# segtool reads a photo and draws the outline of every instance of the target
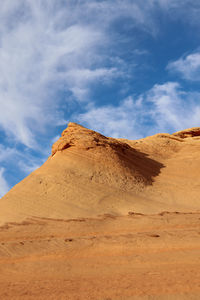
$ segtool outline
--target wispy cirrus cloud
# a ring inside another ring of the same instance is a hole
[[[84,113],[79,115],[77,118],[84,125],[101,132],[108,136],[135,139],[140,138],[160,132],[173,132],[194,126],[199,126],[200,114],[200,93],[194,92],[187,92],[182,89],[179,83],[175,82],[167,82],[160,85],[158,84],[154,85],[153,88],[138,97],[130,96],[122,101],[118,106],[109,105],[100,107],[92,107]]]
[[[170,72],[174,72],[179,74],[182,77],[187,80],[196,81],[200,81],[200,51],[193,53],[178,59],[178,60],[171,62],[168,64],[167,68]]]
[[[1,24],[0,33],[0,103],[1,107],[0,116],[0,126],[8,136],[29,147],[36,147],[38,132],[41,136],[51,124],[58,125],[63,117],[62,105],[63,101],[70,106],[71,101],[94,101],[89,98],[93,83],[100,82],[106,84],[112,81],[128,72],[128,66],[132,65],[134,69],[136,65],[132,57],[131,65],[126,63],[120,55],[120,43],[127,38],[117,29],[119,22],[127,29],[135,28],[152,36],[157,35],[159,28],[154,14],[160,10],[166,13],[174,11],[177,17],[182,15],[187,8],[188,15],[196,15],[198,11],[198,6],[189,0],[181,1],[157,0],[146,0],[144,6],[142,1],[133,1],[129,0],[123,1],[118,0],[114,2],[110,0],[72,1],[61,0],[41,1],[20,0],[15,2],[7,0],[3,0],[1,4],[0,19]],[[139,49],[135,46],[133,53],[146,53],[146,49]]]
[[[149,116],[152,123],[151,129],[154,133],[159,132],[172,132],[180,130],[191,127],[199,126],[200,112],[200,93],[195,91],[191,92],[183,89],[179,83],[175,82],[167,82],[161,85],[157,84],[147,92],[145,96],[147,101],[150,105],[149,110]]]
[[[78,62],[84,61],[88,68],[88,65],[83,58],[85,52],[92,52],[99,39],[98,32],[92,32],[92,29],[73,25],[61,31],[54,29],[49,30],[48,25],[40,24],[39,16],[36,16],[32,22],[26,21],[23,26],[19,23],[17,27],[14,31],[4,33],[1,37],[0,62],[1,79],[0,80],[0,102],[1,106],[0,119],[0,124],[7,134],[11,134],[17,140],[29,147],[34,146],[35,140],[34,134],[38,132],[42,132],[46,125],[52,122],[56,125],[56,117],[55,110],[59,110],[59,99],[55,102],[56,94],[61,90],[64,92],[73,93],[73,88],[78,87],[87,90],[81,81],[82,86],[69,85],[73,77],[70,73],[72,70],[80,68],[84,69],[85,65]]]
[[[130,18],[135,25],[144,29],[153,27],[152,22],[146,18],[147,10],[142,9],[136,1],[114,2],[108,1],[92,1],[88,2],[82,1],[38,1],[20,0],[16,2],[3,0],[1,4],[0,19],[1,24],[0,35],[0,70],[1,74],[0,83],[0,126],[5,132],[9,136],[29,147],[36,147],[38,133],[42,134],[48,126],[59,123],[62,116],[60,105],[63,100],[70,105],[70,101],[88,101],[92,82],[100,81],[105,83],[122,74],[118,67],[117,60],[113,59],[116,54],[113,50],[110,57],[110,49],[114,47],[116,35],[112,40],[109,33],[113,26],[113,22],[119,18]]]
[[[26,176],[40,166],[46,159],[47,155],[41,156],[43,155],[37,156],[35,158],[34,154],[29,151],[23,151],[18,150],[14,147],[5,146],[1,144],[0,145],[0,158],[1,182],[3,182],[5,186],[9,186],[9,183],[7,183],[7,177],[12,178],[12,182],[14,180],[17,175],[21,174],[22,178]],[[1,194],[1,188],[3,184],[1,185],[0,186],[0,194],[3,195],[3,191]]]

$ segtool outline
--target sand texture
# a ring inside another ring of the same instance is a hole
[[[97,218],[64,220],[31,218],[24,222],[7,224],[0,228],[0,299],[54,299],[58,300],[73,299],[79,300],[94,299],[102,300],[149,299],[200,299],[200,214],[196,213],[181,214],[173,213],[163,213],[156,215],[140,215],[134,214],[118,217],[106,215]]]
[[[200,149],[200,128],[192,128],[171,134],[159,134],[139,140],[130,140],[109,138],[74,123],[69,123],[68,128],[64,130],[61,137],[52,147],[52,154],[44,164],[8,192],[0,201],[0,299],[96,299],[100,300],[161,299],[200,299]]]

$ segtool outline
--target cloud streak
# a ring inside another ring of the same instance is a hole
[[[2,197],[7,191],[8,193],[9,187],[5,179],[3,174],[4,174],[5,169],[4,168],[0,168],[0,197]]]
[[[137,97],[130,96],[122,101],[118,106],[109,105],[100,107],[93,107],[89,109],[84,113],[79,115],[77,118],[84,125],[101,132],[108,136],[135,139],[140,138],[160,132],[173,132],[194,126],[199,126],[200,112],[200,93],[188,92],[184,91],[177,82],[167,82],[161,85],[157,84],[153,86],[153,88],[136,98]]]
[[[194,81],[200,81],[200,52],[196,52],[188,55],[177,60],[169,63],[167,67],[167,68],[170,72],[174,72],[179,74],[182,77],[187,80]]]
[[[69,107],[71,101],[80,102],[91,101],[90,93],[93,83],[100,82],[106,84],[125,74],[122,69],[123,59],[121,59],[122,65],[118,65],[120,46],[118,42],[124,38],[114,29],[119,19],[132,28],[136,28],[150,35],[156,35],[158,31],[157,21],[154,15],[159,9],[166,12],[177,11],[179,2],[179,11],[183,12],[188,8],[188,15],[198,11],[198,7],[194,5],[189,8],[190,1],[181,2],[166,0],[147,0],[144,7],[142,2],[129,0],[123,1],[118,0],[113,3],[113,1],[67,1],[63,0],[41,1],[20,0],[16,2],[3,0],[1,4],[0,20],[1,24],[0,35],[0,70],[1,74],[0,83],[0,126],[8,136],[29,147],[35,148],[37,144],[37,134],[42,135],[48,126],[59,124],[63,116],[61,105],[64,101]],[[125,64],[124,69],[129,69]],[[132,61],[133,68],[136,66]]]
[[[89,99],[90,85],[94,82],[103,80],[105,82],[120,74],[120,72],[110,59],[109,47],[115,47],[115,41],[111,39],[109,33],[113,30],[115,21],[121,18],[129,19],[133,25],[152,34],[157,26],[151,14],[158,3],[162,8],[164,1],[147,1],[145,7],[138,1],[102,1],[59,1],[20,0],[16,2],[3,0],[1,4],[0,20],[1,24],[0,35],[0,70],[1,74],[0,85],[0,103],[1,107],[0,124],[7,134],[29,147],[35,147],[37,133],[45,130],[46,126],[52,123],[56,125],[62,114],[60,114],[58,94],[66,94],[65,99],[70,102],[71,98],[77,101],[85,101]]]
[[[82,79],[82,83],[79,76],[79,82],[72,85],[75,71],[85,68],[83,60],[88,69],[89,65],[84,58],[84,53],[93,53],[94,49],[102,38],[99,33],[94,31],[90,28],[73,25],[63,29],[57,29],[56,22],[59,17],[59,11],[54,15],[48,15],[45,10],[38,10],[40,8],[31,4],[28,11],[24,12],[24,19],[20,18],[15,24],[14,28],[7,28],[1,33],[0,64],[1,77],[0,82],[0,102],[1,106],[0,119],[0,124],[7,134],[11,134],[15,139],[29,147],[35,146],[35,135],[38,131],[42,132],[47,124],[57,123],[55,112],[59,106],[59,99],[55,100],[56,95],[59,91],[71,93],[77,88],[87,90]],[[7,19],[10,19],[10,14]],[[47,16],[51,21],[48,21]]]
[[[70,105],[70,101],[89,101],[91,83],[100,81],[106,84],[122,74],[114,60],[110,60],[108,49],[114,46],[114,41],[108,35],[114,21],[120,17],[131,18],[134,23],[145,28],[153,26],[145,17],[147,11],[142,9],[136,2],[127,1],[123,2],[118,1],[114,4],[110,1],[92,1],[88,2],[82,1],[28,1],[20,0],[16,2],[3,0],[0,15],[1,26],[0,35],[0,70],[1,74],[0,85],[0,125],[7,135],[28,147],[36,147],[38,133],[42,134],[48,126],[52,124],[57,125],[63,114],[60,110],[60,105],[63,99]]]

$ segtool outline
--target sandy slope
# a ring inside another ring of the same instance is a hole
[[[200,299],[200,155],[200,128],[193,128],[173,134],[160,134],[135,141],[109,138],[71,122],[60,138],[52,147],[52,155],[47,162],[8,192],[0,201],[0,299],[54,299],[58,300],[73,299],[123,300],[138,299]]]
[[[130,210],[145,213],[155,213],[164,210],[194,211],[199,209],[200,173],[200,138],[198,128],[190,130],[172,135],[166,134],[160,134],[137,141],[119,140],[108,138],[74,123],[69,123],[68,128],[63,132],[62,136],[53,146],[51,156],[46,163],[13,188],[0,200],[0,223],[8,221],[19,221],[31,216],[58,218],[93,217],[102,213],[110,213],[118,215],[125,214]]]

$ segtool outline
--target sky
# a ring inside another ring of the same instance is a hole
[[[51,147],[66,127],[69,121],[76,122],[91,129],[96,130],[107,136],[136,139],[162,132],[170,133],[191,127],[200,126],[200,0],[50,0],[1,0],[0,21],[0,197],[21,180],[45,162],[51,152]]]

